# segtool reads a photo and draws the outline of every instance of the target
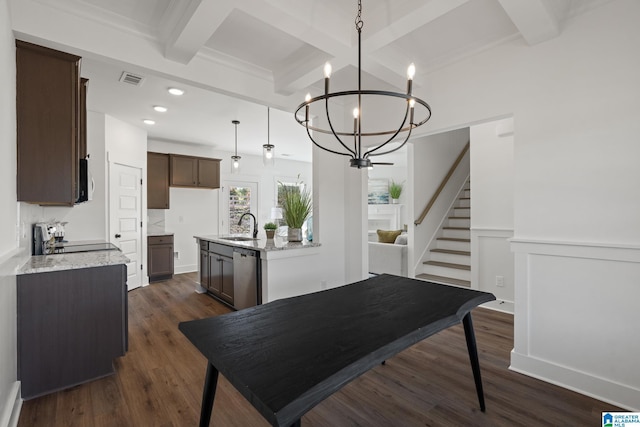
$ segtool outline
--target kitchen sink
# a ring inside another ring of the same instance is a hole
[[[259,239],[255,238],[254,238],[246,236],[229,236],[225,237],[218,237],[223,240],[236,241],[254,241]]]

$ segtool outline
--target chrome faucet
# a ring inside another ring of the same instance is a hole
[[[258,227],[256,218],[252,213],[248,212],[247,212],[243,214],[242,215],[239,220],[238,225],[240,226],[244,217],[247,215],[250,215],[253,219],[253,238],[256,239],[257,237],[258,231]]]

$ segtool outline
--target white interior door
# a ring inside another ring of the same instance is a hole
[[[127,283],[128,291],[141,286],[142,280],[141,262],[142,258],[142,206],[141,169],[124,165],[112,163],[109,169],[109,194],[110,242],[115,244],[130,261],[127,265]]]

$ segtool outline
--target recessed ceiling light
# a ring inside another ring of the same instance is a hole
[[[154,120],[148,119],[144,119],[143,122],[144,123],[148,125],[154,125],[156,122]]]
[[[154,110],[158,112],[163,112],[161,113],[167,112],[168,109],[166,107],[158,105],[157,105],[153,107]]]
[[[176,96],[180,96],[184,94],[184,90],[171,87],[173,88],[169,88],[168,91],[169,93]]]
[[[289,157],[292,155],[287,153],[282,153],[281,156],[285,157]]]

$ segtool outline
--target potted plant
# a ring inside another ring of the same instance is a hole
[[[283,217],[288,227],[288,241],[298,242],[302,241],[302,227],[304,223],[309,216],[312,210],[312,199],[310,193],[305,189],[301,187],[300,182],[295,185],[285,185],[281,182],[279,182],[283,215]]]
[[[397,204],[401,194],[402,193],[403,185],[402,183],[397,183],[391,179],[391,183],[389,185],[389,194],[392,200],[392,204]]]
[[[272,222],[269,222],[264,225],[264,231],[265,229],[267,239],[273,239],[277,228],[276,224]]]

